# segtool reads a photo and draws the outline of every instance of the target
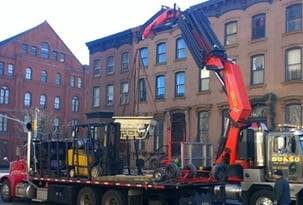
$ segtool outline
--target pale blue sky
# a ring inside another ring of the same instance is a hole
[[[85,43],[91,41],[143,24],[147,20],[158,11],[159,11],[162,5],[173,7],[175,2],[182,11],[193,5],[198,4],[206,0],[84,0],[76,0],[72,1],[66,0],[5,0],[1,2],[0,23],[1,30],[0,33],[0,41],[22,32],[36,26],[46,20],[57,33],[82,64],[88,64],[89,60],[89,52]]]

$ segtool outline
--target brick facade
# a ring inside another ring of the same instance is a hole
[[[48,133],[43,133],[44,136],[37,137],[47,137],[51,134],[57,134],[61,137],[65,137],[70,131],[71,120],[80,122],[84,121],[85,114],[84,90],[86,81],[85,76],[85,69],[56,33],[46,21],[39,25],[10,38],[0,42],[0,62],[3,67],[3,72],[1,71],[0,79],[1,96],[0,111],[1,115],[6,115],[10,118],[16,119],[21,121],[28,120],[34,120],[33,110],[37,107],[40,111],[39,115],[43,115],[47,118]],[[8,119],[5,123],[5,118],[1,118],[0,144],[0,157],[5,154],[11,160],[15,159],[16,146],[26,142],[26,131],[21,123]],[[54,119],[58,119],[60,132],[54,132]],[[46,43],[45,52],[46,57],[40,57],[43,51],[42,47],[42,43]],[[72,111],[72,98],[76,99],[75,112]],[[31,99],[25,104],[25,96],[27,92]],[[13,65],[13,72],[11,75],[8,69],[9,65]],[[55,106],[55,98],[59,99],[59,104]],[[74,86],[71,85],[71,77],[74,77]],[[41,100],[41,95],[45,95],[45,101]],[[7,99],[6,103],[3,99]]]
[[[276,0],[223,1],[217,0],[211,0],[191,7],[193,8],[203,10],[208,16],[212,26],[218,37],[224,46],[228,55],[240,65],[253,110],[254,119],[266,123],[270,129],[277,129],[278,123],[302,123],[302,96],[301,92],[302,80],[302,22],[300,31],[286,32],[286,11],[291,5],[299,4],[302,13],[302,2],[291,0],[284,1]],[[129,61],[135,60],[136,66],[131,69],[136,69],[136,81],[141,78],[146,79],[146,101],[135,103],[134,115],[151,115],[158,119],[160,128],[156,131],[154,139],[145,140],[145,149],[141,152],[151,153],[155,151],[155,142],[157,138],[159,144],[167,145],[167,130],[172,128],[173,138],[177,145],[179,141],[206,141],[217,145],[223,130],[223,119],[222,114],[228,107],[227,99],[214,75],[210,72],[209,89],[205,91],[199,91],[200,81],[200,73],[190,53],[186,49],[186,59],[176,59],[176,41],[181,35],[179,28],[175,27],[156,32],[143,41],[134,41],[133,46],[133,58],[140,48],[148,47],[148,66],[143,68],[135,57]],[[286,80],[286,52],[292,48],[301,48],[300,65],[300,78],[296,80]],[[253,73],[252,58],[257,55],[264,55],[263,72],[263,82],[255,84],[252,78]],[[185,92],[183,97],[175,97],[175,74],[181,71],[185,73]],[[229,22],[237,22],[236,43],[225,45],[226,34],[225,27]],[[265,30],[264,37],[252,39],[253,21],[261,13],[262,26],[264,25]],[[158,75],[165,75],[165,97],[160,100],[155,99],[156,79]],[[162,42],[166,43],[166,62],[162,64],[156,64],[156,45]],[[107,56],[114,51],[118,52],[118,48],[110,48],[98,52],[98,56]],[[297,114],[291,114],[292,111],[288,111],[288,105],[294,105],[298,112]],[[141,32],[142,26],[133,30],[135,35]],[[91,63],[96,57],[96,53],[90,55]],[[114,110],[116,115],[125,114],[118,110]],[[115,79],[119,82],[120,76],[116,74]],[[207,121],[207,125],[201,123]],[[139,90],[135,88],[135,93]]]

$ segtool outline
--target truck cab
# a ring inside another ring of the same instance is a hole
[[[268,159],[265,166],[267,170],[267,176],[269,180],[273,180],[272,174],[272,170],[281,169],[283,170],[284,177],[288,178],[289,182],[303,182],[303,172],[302,168],[303,164],[302,165],[303,159],[303,131],[301,130],[292,128],[287,130],[283,129],[283,131],[275,132],[271,132],[267,134],[266,139],[266,158]]]

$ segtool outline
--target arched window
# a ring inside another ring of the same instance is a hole
[[[9,91],[8,87],[4,86],[2,88],[1,86],[0,95],[0,104],[8,104],[9,102]]]
[[[54,130],[57,131],[59,130],[59,127],[60,121],[58,117],[56,117],[53,122],[54,124]]]
[[[26,107],[30,107],[31,105],[31,93],[27,92],[26,92],[24,96],[24,106]]]
[[[49,46],[47,42],[43,42],[42,44],[41,42],[41,49],[40,54],[42,58],[44,58],[48,59],[49,57]]]
[[[61,85],[61,74],[60,73],[56,73],[55,80],[55,84],[57,85]]]
[[[55,97],[54,102],[54,109],[59,110],[60,108],[60,97],[56,96],[58,97]]]
[[[47,73],[44,69],[42,72],[41,70],[41,82],[46,83],[47,81]]]
[[[25,75],[25,79],[30,80],[32,80],[32,68],[31,67],[27,67],[26,70]]]
[[[40,96],[40,107],[43,109],[47,108],[46,107],[46,94],[45,96],[44,94]]]
[[[79,101],[78,97],[74,96],[72,99],[72,112],[79,112]]]

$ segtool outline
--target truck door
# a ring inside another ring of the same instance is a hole
[[[280,134],[282,135],[269,136],[270,143],[268,143],[269,147],[268,148],[269,152],[267,153],[271,156],[269,156],[269,162],[268,167],[270,172],[271,171],[277,169],[282,169],[285,176],[291,180],[296,180],[300,178],[301,178],[302,174],[301,163],[302,165],[302,156],[300,151],[299,142],[296,136],[292,135],[284,134]]]

